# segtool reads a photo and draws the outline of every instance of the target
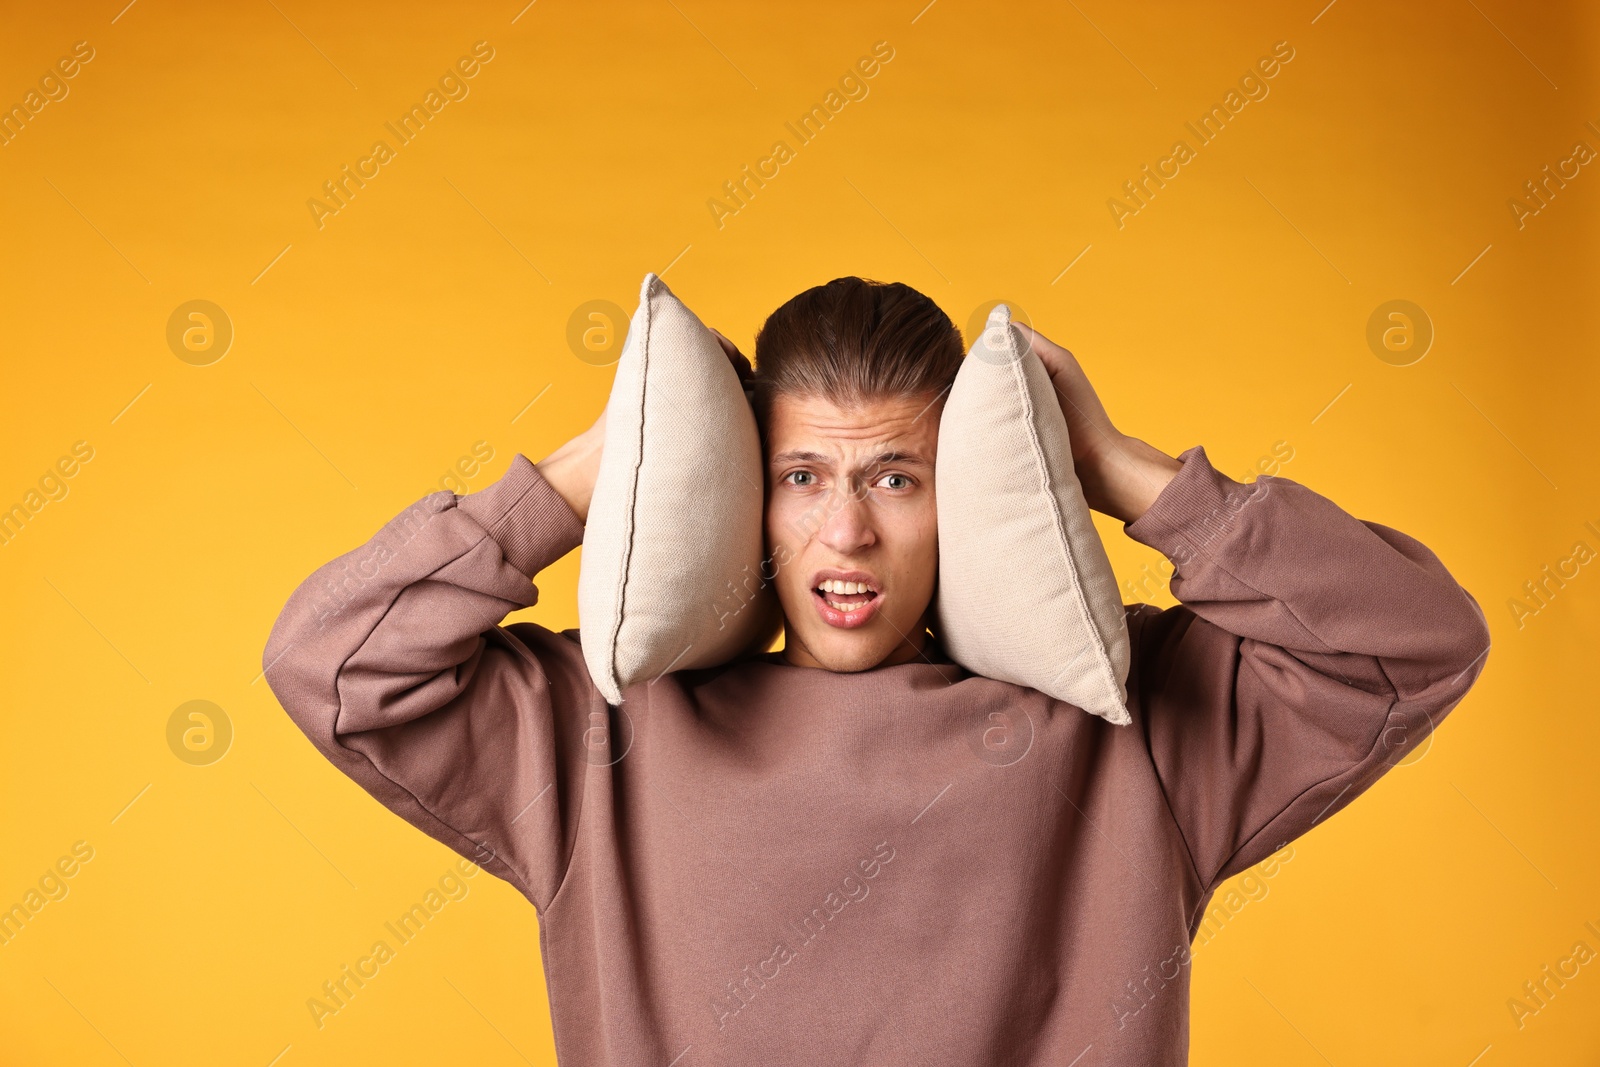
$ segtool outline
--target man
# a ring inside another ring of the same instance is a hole
[[[800,294],[771,316],[757,337],[753,389],[768,472],[765,530],[785,622],[785,648],[636,685],[611,709],[588,679],[576,632],[500,620],[537,599],[530,579],[581,542],[605,420],[535,465],[519,453],[497,483],[463,497],[438,492],[411,506],[365,546],[320,568],[290,598],[265,649],[266,678],[291,716],[329,759],[400,816],[516,887],[537,907],[557,1053],[563,1064],[1183,1064],[1187,1055],[1190,945],[1215,889],[1341,808],[1404,757],[1465,694],[1482,669],[1490,639],[1481,609],[1424,545],[1279,476],[1242,485],[1213,468],[1200,445],[1173,458],[1115,428],[1071,353],[1023,328],[1058,388],[1087,502],[1175,561],[1174,608],[1129,604],[1131,725],[1119,727],[1030,689],[972,675],[949,661],[927,628],[938,569],[933,476],[941,401],[962,360],[962,340],[944,312],[910,287],[842,278]],[[742,375],[750,363],[722,339]]]

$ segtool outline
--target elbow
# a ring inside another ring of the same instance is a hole
[[[266,678],[270,686],[272,682],[272,672],[286,650],[292,643],[292,639],[288,634],[289,628],[286,623],[288,613],[285,611],[279,615],[270,631],[262,652],[261,667],[261,676]]]
[[[1479,604],[1463,589],[1464,611],[1438,631],[1442,638],[1435,653],[1427,658],[1426,668],[1411,689],[1397,689],[1371,757],[1374,766],[1395,767],[1419,757],[1427,738],[1465,697],[1486,665],[1490,643],[1489,627]]]
[[[1454,629],[1457,636],[1454,643],[1455,653],[1452,664],[1455,668],[1452,678],[1452,687],[1459,690],[1458,700],[1474,683],[1486,664],[1492,640],[1486,616],[1477,600],[1463,587],[1461,591],[1466,610]]]
[[[337,659],[331,656],[325,640],[319,641],[316,617],[307,608],[298,591],[288,602],[274,623],[263,649],[261,675],[286,713],[312,740],[320,743],[332,736],[338,701],[329,702],[328,695],[336,692]]]
[[[345,624],[348,620],[346,609],[351,600],[329,573],[340,562],[336,560],[319,568],[303,580],[290,594],[272,625],[262,655],[262,672],[275,692],[288,688],[297,688],[324,672],[323,663],[343,663],[340,645],[348,639]]]
[[[274,626],[262,653],[262,676],[283,709],[296,723],[309,732],[311,728],[309,713],[315,702],[306,699],[308,691],[301,664],[295,656],[296,644],[290,631],[283,627],[281,618],[279,625]]]
[[[300,607],[302,591],[298,590],[289,599],[274,621],[263,649],[261,663],[262,675],[276,694],[280,691],[280,679],[284,679],[295,665],[291,655],[303,642],[305,626],[304,613]]]
[[[1439,719],[1464,698],[1484,669],[1490,652],[1491,634],[1485,614],[1476,599],[1462,587],[1460,591],[1460,609],[1441,614],[1434,620],[1435,634],[1432,651],[1420,680],[1403,699],[1405,703],[1420,706]]]
[[[1369,522],[1364,523],[1411,564],[1372,580],[1381,581],[1383,601],[1394,605],[1395,615],[1370,621],[1389,648],[1384,664],[1397,701],[1403,704],[1448,709],[1463,697],[1481,673],[1487,661],[1491,640],[1487,617],[1476,599],[1447,569],[1439,557],[1419,541],[1392,528]]]

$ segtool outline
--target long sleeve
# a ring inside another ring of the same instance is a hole
[[[583,732],[596,712],[604,719],[606,705],[589,678],[576,640],[533,624],[498,625],[508,613],[537,602],[533,576],[582,542],[584,524],[528,459],[518,453],[500,480],[464,497],[441,491],[422,498],[390,521],[368,543],[321,566],[293,592],[272,630],[263,656],[265,678],[291,718],[327,758],[390,810],[522,891],[541,911],[555,894],[571,853],[585,768]]]
[[[1148,604],[1126,604],[1131,639],[1130,705],[1204,891],[1261,860],[1352,801],[1415,747],[1464,696],[1484,666],[1490,635],[1482,610],[1429,549],[1403,532],[1350,515],[1326,498],[1285,477],[1261,476],[1246,486],[1216,471],[1200,445],[1181,453],[1182,468],[1146,512],[1123,530],[1178,564],[1170,588],[1180,604],[1163,610]]]

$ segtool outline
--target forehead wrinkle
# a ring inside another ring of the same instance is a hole
[[[918,451],[901,448],[889,448],[867,457],[855,466],[855,470],[867,470],[894,464],[926,468],[931,468],[932,464]],[[834,465],[833,458],[810,449],[791,449],[774,456],[769,465],[775,468],[791,462],[805,462],[831,469]]]
[[[931,450],[916,446],[917,437],[931,437],[918,431],[925,425],[934,433],[937,421],[924,422],[930,405],[924,404],[914,414],[906,404],[868,410],[858,407],[843,408],[830,404],[831,410],[819,410],[817,405],[792,407],[783,421],[793,428],[776,436],[780,443],[792,446],[779,449],[768,461],[769,467],[775,468],[787,462],[808,462],[831,470],[845,455],[867,453],[854,469],[858,471],[872,470],[888,463],[900,463],[932,471]]]

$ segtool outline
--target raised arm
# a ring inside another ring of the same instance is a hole
[[[1163,610],[1148,604],[1125,605],[1130,635],[1129,711],[1144,739],[1203,888],[1209,891],[1346,805],[1416,746],[1463,697],[1484,667],[1490,637],[1483,611],[1430,550],[1403,532],[1354,517],[1292,479],[1262,475],[1247,486],[1216,471],[1199,445],[1174,458],[1116,429],[1073,353],[1026,326],[1018,325],[1051,376],[1069,426],[1075,467],[1089,507],[1122,520],[1127,535],[1161,551],[1178,566],[1170,586],[1180,605]]]
[[[537,602],[534,575],[581,543],[603,426],[564,446],[538,467],[518,453],[500,480],[470,495],[436,492],[407,507],[364,545],[321,566],[294,591],[272,629],[263,658],[266,679],[288,714],[326,757],[389,809],[517,888],[542,911],[561,883],[575,837],[584,783],[584,731],[607,711],[574,639],[528,622],[499,626],[506,614]]]
[[[1287,477],[1262,476],[1245,485],[1215,470],[1200,445],[1180,455],[1182,467],[1143,514],[1123,528],[1131,538],[1161,551],[1178,566],[1170,588],[1181,604],[1162,610],[1148,604],[1127,605],[1132,653],[1129,684],[1133,729],[1141,730],[1202,885],[1208,892],[1347,805],[1414,748],[1463,697],[1484,667],[1491,637],[1481,608],[1428,548],[1397,529],[1353,517],[1329,500]]]

